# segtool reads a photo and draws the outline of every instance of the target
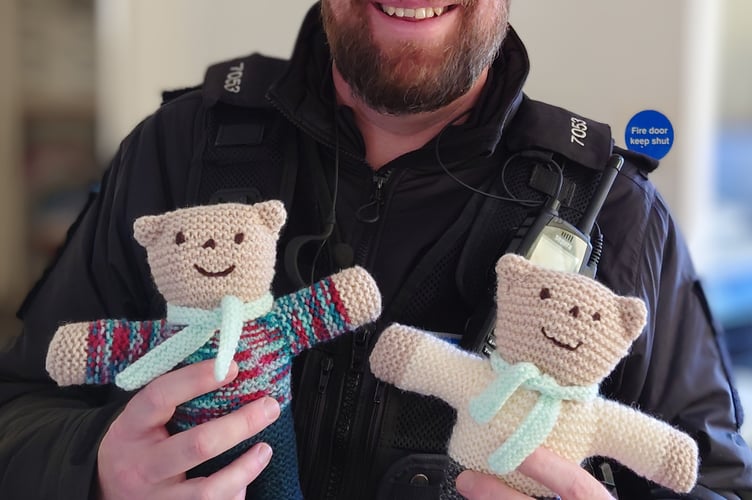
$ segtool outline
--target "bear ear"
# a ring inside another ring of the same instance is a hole
[[[257,215],[261,223],[275,233],[279,231],[286,221],[286,212],[283,202],[276,200],[265,201],[252,206]]]
[[[515,254],[504,254],[498,261],[496,267],[497,280],[500,286],[503,282],[507,288],[514,283],[522,281],[531,273],[535,271],[535,266],[523,257]]]
[[[641,334],[647,319],[647,310],[645,304],[641,299],[634,297],[618,297],[618,305],[621,312],[621,316],[623,329],[623,334],[626,340],[632,342]]]
[[[133,226],[134,230],[134,237],[139,244],[144,247],[148,247],[162,234],[164,225],[164,215],[154,215],[150,216],[143,216],[136,219]]]

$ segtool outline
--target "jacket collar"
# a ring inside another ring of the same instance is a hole
[[[288,69],[269,89],[267,96],[270,102],[302,130],[320,142],[329,145],[334,145],[334,124],[336,108],[331,71],[331,58],[320,18],[320,6],[317,2],[308,12],[302,24]],[[522,101],[522,88],[529,71],[529,60],[524,46],[514,30],[510,27],[500,53],[492,65],[488,80],[478,104],[464,124],[450,127],[441,137],[441,155],[449,162],[466,159],[470,156],[488,156],[493,154],[500,142],[503,132]],[[354,124],[344,126],[340,123],[340,142],[343,148],[356,157],[363,157],[362,140]],[[434,148],[433,140],[423,148]]]

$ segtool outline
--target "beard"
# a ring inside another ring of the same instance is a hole
[[[455,33],[441,40],[421,42],[409,41],[394,43],[389,49],[378,47],[370,30],[358,20],[365,19],[365,15],[352,15],[343,20],[336,19],[327,0],[322,1],[322,21],[335,65],[355,96],[371,108],[384,114],[403,115],[434,111],[443,107],[465,94],[484,70],[496,57],[506,34],[508,25],[508,0],[490,0],[496,5],[489,17],[478,10],[476,0],[465,0],[462,4],[462,17]],[[372,6],[359,0],[350,0],[350,9],[356,13]]]

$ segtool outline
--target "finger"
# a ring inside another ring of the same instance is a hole
[[[614,500],[608,492],[597,480],[578,465],[557,455],[544,447],[540,447],[535,451],[519,466],[518,471],[537,481],[556,493],[564,500]]]
[[[205,360],[170,372],[155,379],[135,394],[118,418],[118,424],[126,434],[135,437],[157,426],[164,426],[173,415],[176,407],[185,402],[214,390],[226,384],[237,376],[238,369],[237,364],[233,362],[226,378],[219,382],[215,380],[213,373],[214,360]]]
[[[172,477],[182,474],[196,466],[228,450],[239,443],[257,434],[279,417],[280,409],[276,400],[270,397],[265,397],[246,405],[238,410],[174,435],[158,444],[149,454],[149,466],[144,468],[144,473],[150,482],[157,483]]]
[[[491,475],[469,470],[465,470],[457,477],[456,484],[458,492],[470,500],[532,500],[532,498],[515,490],[496,477]]]
[[[227,466],[208,477],[191,479],[177,485],[170,490],[169,498],[180,499],[223,500],[236,497],[243,498],[245,489],[262,471],[268,464],[272,455],[272,448],[267,443],[259,443]]]

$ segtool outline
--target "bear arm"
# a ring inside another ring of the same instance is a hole
[[[622,404],[599,398],[593,406],[598,416],[598,427],[595,434],[593,455],[599,455],[613,458],[642,476],[665,487],[680,493],[687,493],[693,488],[697,480],[698,454],[697,444],[691,437],[666,423]]]
[[[107,319],[88,322],[72,323],[59,327],[55,333],[48,349],[46,361],[46,368],[52,379],[61,386],[82,384],[101,385],[114,383],[115,375],[144,354],[162,340],[165,322],[161,320],[153,321],[135,321]]]
[[[377,377],[402,389],[438,397],[456,408],[460,407],[474,387],[473,381],[486,369],[487,362],[481,358],[472,355],[430,334],[414,328],[394,323],[382,333],[374,348],[370,357],[371,370]]]
[[[375,281],[369,273],[361,267],[356,266],[339,272],[329,278],[333,283],[342,304],[350,325],[359,326],[375,321],[381,313],[381,294]]]
[[[293,356],[320,342],[326,341],[375,320],[381,312],[381,295],[375,282],[368,272],[359,267],[353,267],[321,280],[308,287],[285,296],[275,301],[275,315],[281,330],[287,335]]]

